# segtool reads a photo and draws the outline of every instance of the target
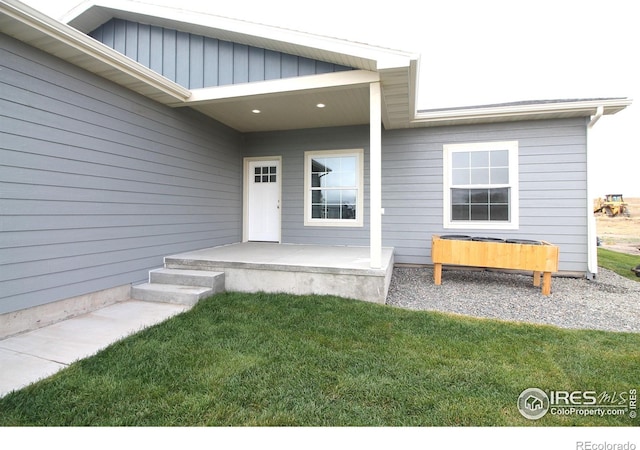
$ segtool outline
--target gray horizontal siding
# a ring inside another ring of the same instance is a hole
[[[240,241],[242,225],[242,156],[280,155],[283,159],[282,242],[342,245],[369,245],[369,129],[365,126],[241,135],[188,109],[171,110],[0,34],[0,313],[21,309],[145,279],[149,269],[160,266],[167,254]],[[429,264],[431,235],[449,232],[442,228],[442,146],[448,143],[499,140],[519,140],[520,173],[520,230],[495,232],[467,230],[469,234],[544,239],[560,246],[561,270],[586,271],[586,122],[582,119],[387,131],[383,131],[383,245],[395,247],[397,263]],[[359,228],[305,227],[303,221],[303,171],[305,150],[365,148],[364,226]],[[289,58],[249,48],[240,51],[239,61],[248,61],[248,73],[274,67],[268,61]],[[153,67],[162,67],[164,59],[138,45],[136,55]],[[233,44],[218,43],[218,62],[232,63]],[[213,67],[210,59],[199,60],[189,53],[190,67],[203,67],[205,79],[213,76],[205,67]],[[118,41],[118,48],[130,46],[135,40],[125,32],[125,41]],[[149,26],[149,43],[163,35]],[[214,43],[202,39],[203,52]]]
[[[507,238],[544,239],[560,246],[560,269],[564,271],[586,271],[586,219],[586,123],[582,118],[565,120],[520,122],[500,124],[387,131],[383,131],[383,215],[383,245],[395,247],[395,259],[397,263],[431,264],[431,235],[436,234],[449,234],[453,232],[443,229],[443,144],[503,140],[519,140],[520,230],[456,230],[455,234],[493,235]],[[368,127],[346,127],[321,130],[303,130],[284,133],[259,133],[246,135],[246,153],[250,156],[281,155],[283,159],[282,238],[284,242],[350,245],[369,245]],[[305,227],[303,223],[303,181],[304,151],[337,149],[365,148],[365,215],[363,228]]]
[[[191,110],[167,108],[0,34],[0,87],[2,93],[0,103],[0,314],[117,286],[146,280],[149,269],[161,266],[164,255],[239,241],[241,237],[242,198],[242,174],[241,135]]]
[[[394,131],[385,132],[383,136],[383,206],[386,212],[383,218],[383,244],[396,247],[396,263],[431,264],[431,235],[436,234],[466,234],[509,238],[542,239],[560,246],[560,271],[587,271],[586,126],[584,119],[565,119],[567,120],[516,122],[497,124]],[[442,217],[443,163],[442,159],[443,145],[453,143],[493,141],[498,140],[515,140],[519,141],[520,225],[519,230],[447,230],[443,228]]]
[[[282,241],[286,243],[295,243],[329,245],[369,245],[369,192],[368,188],[369,178],[369,154],[368,150],[369,132],[368,127],[345,127],[341,128],[302,130],[284,132],[247,134],[245,138],[245,156],[282,156]],[[364,227],[354,228],[304,226],[304,199],[303,192],[304,174],[304,151],[318,150],[357,149],[355,148],[365,148],[364,193]]]
[[[119,19],[112,19],[90,33],[93,38],[118,51],[185,87],[192,89],[302,76],[349,70],[348,67],[207,37],[156,26],[152,26]]]

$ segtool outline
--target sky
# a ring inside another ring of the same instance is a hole
[[[589,141],[594,169],[592,183],[594,196],[602,196],[608,193],[621,193],[627,197],[640,197],[638,170],[640,166],[640,60],[640,15],[634,2],[627,0],[510,0],[395,0],[391,2],[375,2],[371,0],[323,0],[319,2],[284,0],[230,0],[223,2],[211,0],[143,0],[152,3],[197,11],[415,53],[421,55],[417,103],[418,109],[425,109],[531,100],[621,97],[633,99],[633,104],[615,115],[602,117],[590,132]],[[82,1],[76,0],[21,0],[57,19]]]

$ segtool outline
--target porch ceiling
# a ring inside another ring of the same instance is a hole
[[[348,88],[338,87],[300,92],[255,95],[205,102],[193,105],[185,104],[222,123],[241,132],[252,132],[352,125],[369,124],[369,86]],[[325,107],[317,107],[320,103]]]
[[[266,131],[367,124],[369,120],[369,84],[380,80],[379,73],[361,70],[350,71],[217,87],[193,90],[189,99],[172,103],[172,107],[191,107],[237,130],[244,132]]]
[[[416,75],[416,65],[379,71],[356,70],[208,88],[192,90],[188,99],[168,103],[173,107],[190,107],[241,132],[253,132],[369,124],[370,116],[369,87],[371,83],[380,82],[382,89],[381,119],[386,129],[408,127],[415,113],[412,88]]]

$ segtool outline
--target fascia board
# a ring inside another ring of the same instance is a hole
[[[191,97],[183,102],[176,102],[170,106],[192,106],[202,103],[210,103],[218,101],[224,101],[235,98],[265,95],[274,95],[328,88],[338,88],[368,84],[379,81],[379,74],[375,72],[359,70],[353,71],[339,72],[293,78],[282,79],[206,88],[191,90]]]
[[[90,37],[69,26],[59,22],[36,10],[16,0],[0,0],[0,12],[5,15],[42,35],[54,40],[73,50],[88,56],[97,61],[115,69],[119,72],[125,74],[174,98],[181,100],[187,99],[191,94],[189,90],[177,84]]]

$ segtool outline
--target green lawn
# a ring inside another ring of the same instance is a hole
[[[331,297],[225,293],[200,302],[191,310],[119,342],[49,378],[0,399],[0,426],[67,426],[404,426],[639,425],[638,419],[623,417],[585,417],[548,415],[535,422],[522,417],[516,407],[518,396],[525,388],[536,387],[547,390],[627,391],[638,386],[640,334],[561,330],[556,328],[462,318],[438,313],[418,312]]]
[[[630,270],[640,264],[640,257],[623,253],[617,252],[602,248],[598,248],[598,264],[599,266],[613,271],[625,277],[636,281],[640,281],[640,277],[638,277]]]

